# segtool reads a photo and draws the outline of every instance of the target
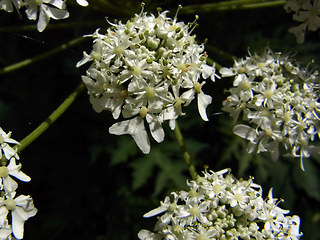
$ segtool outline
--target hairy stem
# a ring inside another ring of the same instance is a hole
[[[75,39],[58,47],[44,53],[36,56],[11,65],[3,68],[4,69],[0,69],[0,75],[8,73],[22,68],[32,64],[49,57],[67,49],[80,43],[84,41],[85,39],[84,37],[80,37],[80,38]]]
[[[174,133],[181,150],[184,159],[188,169],[193,179],[196,180],[198,176],[194,165],[188,152],[185,144],[184,139],[177,121],[176,120],[175,126]]]
[[[36,139],[52,125],[69,107],[83,90],[85,85],[81,82],[76,88],[64,101],[45,121],[41,123],[38,127],[22,140],[21,139],[20,144],[18,147],[18,152],[21,151],[34,141]]]

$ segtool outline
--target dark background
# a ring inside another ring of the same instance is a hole
[[[115,122],[109,112],[97,113],[93,111],[85,90],[62,117],[34,142],[19,154],[24,172],[33,179],[28,183],[19,183],[18,194],[31,195],[39,211],[37,215],[26,222],[24,239],[31,240],[44,239],[48,240],[63,239],[94,239],[98,240],[117,239],[137,239],[137,232],[143,228],[152,230],[157,218],[145,219],[141,215],[158,206],[159,202],[172,191],[186,188],[185,180],[190,178],[173,134],[165,123],[166,140],[160,145],[153,141],[150,155],[143,155],[129,136],[116,136],[108,134],[108,128]],[[221,79],[213,83],[208,81],[203,90],[213,96],[213,103],[207,109],[210,122],[203,122],[198,114],[196,102],[186,109],[187,115],[179,120],[189,150],[199,173],[206,164],[215,171],[229,166],[237,178],[255,176],[255,182],[262,185],[266,194],[271,186],[274,190],[274,196],[285,199],[279,206],[291,210],[291,215],[298,214],[301,218],[301,229],[304,233],[303,239],[318,239],[318,233],[320,214],[319,157],[305,159],[306,172],[302,172],[299,167],[299,160],[284,158],[272,163],[267,154],[253,155],[246,153],[246,142],[232,134],[232,123],[227,114],[221,113],[221,104],[226,95],[223,90],[233,85],[231,79]],[[81,81],[81,75],[85,73],[87,65],[78,69],[74,66],[82,57],[82,52],[91,50],[92,42],[90,38],[86,42],[22,69],[0,76],[0,125],[5,132],[12,131],[12,137],[20,141],[49,116],[75,88]],[[245,57],[249,51],[261,53],[268,44],[274,51],[295,54],[296,59],[306,65],[314,59],[315,65],[319,65],[319,34],[307,32],[305,44],[297,44],[293,35],[286,30],[296,24],[281,6],[273,8],[203,13],[199,13],[199,27],[194,30],[200,43],[208,38],[208,45],[224,51],[238,57]],[[0,12],[0,68],[40,54],[83,35],[93,33],[95,29],[109,27],[103,18],[107,16],[110,21],[117,19],[125,21],[135,13],[140,12],[140,1],[90,1],[90,7],[82,8],[70,0],[66,3],[71,16],[67,20],[56,21],[52,20],[43,34],[33,30],[21,30],[22,26],[36,23],[27,19],[23,9],[13,13]],[[201,4],[214,1],[190,1],[146,1],[145,9],[156,14],[156,7],[161,7],[173,16],[178,5]],[[224,66],[232,66],[232,62],[207,49],[209,57]],[[192,22],[195,15],[185,15],[182,9],[178,21]],[[78,23],[70,28],[70,23]]]

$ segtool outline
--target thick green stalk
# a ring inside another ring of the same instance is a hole
[[[263,8],[270,7],[275,7],[284,5],[287,2],[284,0],[269,1],[259,0],[234,0],[232,1],[226,1],[215,3],[211,3],[198,5],[194,5],[184,6],[179,12],[180,15],[189,14],[196,14],[209,12],[218,11],[242,10],[247,9]]]
[[[175,126],[174,133],[181,150],[184,159],[188,169],[193,179],[196,180],[198,176],[196,170],[189,153],[188,153],[184,140],[183,136],[180,129],[177,120],[175,124]]]
[[[41,123],[38,127],[22,140],[21,139],[20,144],[18,147],[18,152],[21,151],[34,141],[36,139],[54,123],[69,107],[83,90],[85,85],[81,82],[76,88],[64,101],[45,121]]]
[[[0,69],[0,75],[8,73],[22,68],[32,64],[49,57],[60,52],[65,50],[82,42],[87,38],[81,37],[78,38],[71,41],[60,46],[44,53],[36,56],[11,65],[3,68],[4,69]]]

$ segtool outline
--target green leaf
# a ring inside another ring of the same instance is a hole
[[[155,163],[153,159],[154,156],[155,158],[155,154],[152,150],[149,154],[139,159],[135,159],[130,165],[133,169],[132,178],[133,176],[132,186],[133,190],[136,190],[145,184],[149,177],[151,176],[153,168],[155,167]]]
[[[134,141],[131,137],[127,136],[121,136],[117,138],[118,140],[118,147],[115,149],[110,149],[110,147],[107,148],[107,149],[111,154],[111,159],[110,164],[111,166],[114,165],[125,162],[131,157],[136,156],[139,150]]]
[[[296,185],[301,188],[306,192],[308,196],[320,201],[320,186],[319,184],[320,180],[319,178],[320,174],[319,170],[312,161],[311,159],[304,159],[304,163],[305,171],[302,171],[299,164],[294,164],[294,170],[293,168],[294,174],[294,180]]]

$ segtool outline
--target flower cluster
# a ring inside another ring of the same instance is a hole
[[[197,23],[185,24],[177,21],[177,13],[174,19],[167,17],[167,11],[159,12],[157,17],[148,14],[142,10],[140,14],[136,14],[134,18],[124,24],[120,22],[116,24],[110,23],[112,27],[107,30],[106,34],[99,33],[99,29],[91,36],[94,40],[93,49],[90,54],[84,53],[84,57],[77,65],[78,67],[87,62],[92,61],[91,65],[82,79],[87,87],[91,102],[95,111],[110,110],[115,120],[121,115],[125,118],[131,119],[116,123],[108,131],[113,134],[131,134],[141,150],[147,154],[150,150],[150,143],[144,124],[144,118],[149,125],[152,137],[158,142],[164,141],[164,132],[161,124],[168,119],[171,128],[175,129],[175,119],[184,114],[181,106],[188,106],[195,97],[197,97],[199,113],[203,120],[207,121],[206,108],[211,102],[211,97],[203,93],[202,87],[206,82],[200,81],[200,77],[215,79],[215,67],[206,65],[206,55],[203,44],[198,45],[195,40],[195,36],[191,34]]]
[[[304,37],[306,29],[310,30],[311,31],[317,31],[320,26],[320,1],[318,0],[287,0],[287,2],[284,7],[287,12],[294,12],[293,17],[293,19],[299,22],[303,22],[299,25],[291,28],[288,30],[295,35],[298,43],[303,43],[304,41]]]
[[[159,207],[145,214],[144,217],[149,217],[163,213],[165,213],[158,217],[154,232],[146,230],[142,230],[138,233],[138,237],[142,240],[163,239],[195,239],[199,240],[220,239],[285,239],[298,240],[302,234],[299,232],[300,218],[297,216],[286,216],[289,212],[278,207],[279,200],[273,197],[271,188],[265,201],[262,197],[262,189],[260,185],[253,183],[252,179],[246,180],[238,180],[231,175],[227,169],[218,172],[210,171],[203,172],[204,176],[199,178],[195,181],[187,182],[191,190],[187,191],[173,192],[171,200],[168,196],[161,202]]]
[[[9,144],[19,144],[18,142],[11,138],[11,132],[5,133],[0,127],[0,157],[1,161],[0,172],[0,239],[12,239],[12,234],[17,239],[22,239],[24,231],[24,222],[29,218],[33,216],[37,213],[37,209],[34,207],[32,198],[30,196],[22,195],[15,197],[18,184],[10,176],[14,177],[22,181],[27,182],[31,180],[30,177],[25,174],[21,171],[21,164],[16,164],[16,160],[20,160],[15,148],[14,150]],[[7,218],[8,212],[11,212],[11,226]]]
[[[38,31],[42,32],[48,24],[51,18],[56,20],[68,18],[69,17],[69,13],[66,9],[65,1],[61,0],[0,0],[0,8],[8,12],[13,12],[14,8],[18,10],[21,8],[26,8],[25,12],[29,20],[38,20],[37,27]],[[88,2],[85,0],[77,0],[77,3],[82,6],[87,6]]]
[[[229,68],[222,68],[220,71],[223,77],[234,76],[233,88],[229,89],[230,95],[223,103],[223,110],[229,112],[234,121],[237,121],[241,112],[243,120],[248,124],[239,124],[235,126],[233,130],[235,134],[250,141],[248,147],[248,152],[253,152],[256,147],[258,152],[264,152],[269,151],[273,160],[277,160],[279,156],[279,151],[278,144],[282,143],[287,152],[291,152],[290,156],[300,157],[301,161],[301,168],[303,169],[302,157],[309,157],[310,153],[320,153],[320,148],[313,146],[308,146],[309,142],[314,140],[319,131],[319,115],[320,108],[318,87],[319,89],[319,78],[317,70],[311,73],[305,68],[300,68],[290,58],[279,53],[273,53],[270,49],[266,49],[265,53],[261,56],[256,55],[247,57],[235,62],[233,67]]]

